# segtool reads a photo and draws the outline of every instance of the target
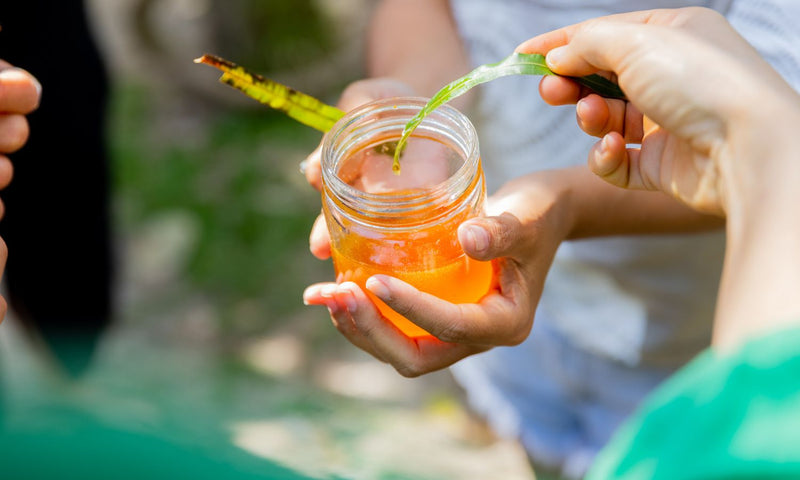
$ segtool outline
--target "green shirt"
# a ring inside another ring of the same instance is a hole
[[[625,423],[598,457],[587,478],[591,480],[624,479],[749,479],[800,479],[800,328],[776,333],[751,341],[733,354],[720,355],[709,348],[655,391],[629,421]]]
[[[203,480],[315,480],[268,460],[255,457],[229,445],[214,451],[172,441],[165,436],[112,427],[77,409],[52,407],[42,411],[41,423],[29,422],[20,426],[0,429],[0,480],[173,480],[180,479]]]

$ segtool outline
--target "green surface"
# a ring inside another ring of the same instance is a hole
[[[324,309],[302,306],[301,290],[309,283],[333,278],[329,263],[315,260],[308,251],[307,234],[319,210],[319,196],[298,172],[298,163],[318,144],[320,134],[267,109],[238,111],[192,102],[173,105],[144,88],[127,87],[118,91],[113,104],[111,137],[115,172],[115,213],[120,261],[120,309],[114,325],[104,336],[91,367],[77,382],[66,379],[46,353],[22,335],[12,316],[0,328],[0,462],[2,478],[182,478],[222,478],[224,469],[231,468],[231,478],[410,480],[525,478],[526,466],[518,450],[472,434],[470,420],[457,401],[451,381],[445,372],[407,380],[349,344],[332,326]]]
[[[800,449],[796,448],[800,429],[800,389],[797,384],[800,373],[800,329],[795,328],[758,338],[747,343],[738,351],[725,355],[712,351],[706,351],[676,374],[650,396],[639,411],[621,429],[598,459],[588,478],[597,480],[620,479],[628,480],[689,479],[800,479]]]
[[[326,280],[331,275],[329,266],[314,259],[308,252],[308,232],[319,210],[319,196],[299,174],[298,163],[320,142],[321,134],[269,110],[227,111],[217,106],[218,112],[205,113],[209,119],[191,139],[173,138],[151,123],[158,113],[154,104],[148,101],[143,90],[130,88],[120,91],[114,106],[112,140],[120,229],[133,234],[164,213],[186,219],[190,226],[192,235],[181,277],[200,290],[212,301],[224,321],[229,322],[239,304],[246,301],[256,310],[263,312],[258,321],[261,327],[269,327],[290,311],[302,308],[301,294],[309,279]]]

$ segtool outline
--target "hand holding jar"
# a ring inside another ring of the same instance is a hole
[[[460,225],[452,224],[448,227],[467,256],[474,260],[493,261],[495,274],[493,288],[479,300],[448,300],[427,293],[392,274],[391,268],[371,272],[374,276],[360,278],[360,285],[351,281],[355,275],[341,275],[338,283],[321,283],[310,286],[303,295],[306,304],[328,306],[334,325],[351,343],[392,365],[403,375],[416,376],[446,367],[468,356],[499,346],[515,345],[525,340],[530,332],[547,273],[562,240],[606,235],[700,231],[719,224],[704,215],[694,214],[674,201],[658,196],[638,196],[631,202],[630,192],[605,183],[582,166],[534,173],[510,181],[486,201],[485,216],[465,217]],[[400,83],[383,78],[353,83],[343,95],[338,107],[348,110],[382,95],[402,94],[408,90]],[[391,171],[391,155],[386,155],[384,168],[362,173],[359,179],[375,185],[388,180],[399,181],[419,173],[435,178],[436,169],[426,169],[424,162],[415,167],[412,156],[404,156],[403,173],[396,178]],[[319,259],[331,257],[331,241],[325,218],[320,215],[310,236],[311,250]],[[307,160],[306,175],[312,185],[322,188],[319,147]],[[406,334],[386,319],[387,307],[429,335]],[[461,286],[454,280],[456,290]]]
[[[520,218],[541,219],[555,200],[526,199],[527,205],[537,205],[536,215],[515,215],[507,212],[497,217],[481,217],[485,193],[475,133],[466,118],[449,107],[436,112],[440,117],[422,134],[428,138],[410,142],[401,162],[402,170],[398,177],[391,172],[391,156],[386,143],[386,118],[401,113],[393,123],[397,135],[413,112],[397,112],[408,106],[395,99],[353,111],[343,120],[344,130],[327,135],[322,153],[322,182],[310,181],[322,187],[327,226],[318,221],[312,234],[312,252],[323,258],[332,251],[339,282],[311,285],[304,294],[305,303],[327,305],[335,325],[352,343],[394,366],[402,375],[415,376],[449,366],[460,359],[498,345],[512,345],[526,339],[532,324],[533,310],[541,291],[544,277],[559,240],[556,229],[539,227],[553,237],[547,248],[535,249],[541,259],[529,259],[532,244],[541,239],[520,222]],[[417,109],[425,102],[416,100],[409,106]]]

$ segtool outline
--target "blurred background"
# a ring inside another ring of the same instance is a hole
[[[319,197],[299,173],[298,165],[319,143],[321,134],[271,111],[216,81],[219,72],[191,61],[205,52],[217,54],[333,104],[344,85],[361,76],[362,36],[372,2],[366,0],[86,0],[84,13],[110,80],[105,116],[113,288],[111,316],[84,332],[89,339],[74,350],[57,346],[17,303],[0,328],[0,375],[4,426],[10,429],[64,425],[64,410],[89,416],[96,424],[162,436],[211,455],[235,451],[314,479],[532,479],[524,453],[516,444],[495,439],[461,407],[459,393],[446,371],[408,380],[350,345],[332,326],[324,309],[303,307],[301,293],[308,284],[333,278],[331,264],[311,257],[306,238],[319,209]],[[41,299],[67,312],[74,298],[96,294],[82,284],[64,301]],[[81,80],[84,71],[67,68],[56,78]],[[48,276],[49,265],[35,271],[34,283]],[[45,239],[55,252],[62,248],[57,235]],[[92,252],[77,255],[84,264],[93,263]],[[17,273],[7,277],[13,300]],[[79,271],[66,267],[64,285]],[[33,119],[31,144],[40,140]],[[44,80],[44,106],[51,86]]]

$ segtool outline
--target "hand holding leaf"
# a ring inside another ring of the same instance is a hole
[[[259,75],[250,72],[234,63],[213,55],[206,54],[194,61],[213,66],[223,71],[220,82],[227,84],[266,105],[281,111],[302,123],[326,133],[344,114],[342,110],[324,103],[315,98]],[[544,55],[536,54],[515,53],[500,62],[480,66],[468,74],[448,84],[433,96],[429,102],[405,127],[395,150],[392,170],[398,175],[400,171],[399,158],[411,134],[427,115],[440,106],[461,95],[477,85],[502,77],[512,75],[556,75],[546,66]],[[605,78],[598,75],[590,75],[573,79],[578,83],[607,98],[625,99],[624,94],[617,85]]]
[[[540,54],[515,53],[499,62],[492,64],[481,65],[466,75],[450,83],[437,92],[418,114],[407,123],[395,151],[394,160],[392,168],[395,173],[400,172],[399,158],[406,144],[408,138],[427,115],[440,106],[461,95],[477,85],[502,77],[512,75],[557,75],[547,67],[544,56]],[[607,98],[624,99],[625,95],[617,85],[602,76],[594,74],[583,77],[572,78],[581,85]]]

